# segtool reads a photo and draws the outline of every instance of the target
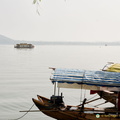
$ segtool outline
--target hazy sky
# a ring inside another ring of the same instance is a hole
[[[107,42],[116,41],[120,41],[120,0],[44,0],[40,3],[39,8],[40,15],[38,15],[36,11],[37,7],[37,6],[32,4],[33,0],[0,0],[0,34],[4,35],[13,39],[20,40],[46,41],[92,41],[109,41]]]

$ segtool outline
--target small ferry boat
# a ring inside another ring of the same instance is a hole
[[[17,44],[13,47],[16,48],[34,48],[34,45],[25,43],[19,43],[21,44]]]

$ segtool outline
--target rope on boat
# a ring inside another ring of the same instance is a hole
[[[82,92],[83,88],[83,84],[82,85],[81,83],[81,87],[80,90],[81,88],[80,100],[80,104],[82,104],[83,100],[82,101],[83,93],[82,95],[83,91]],[[85,72],[84,70],[83,76],[84,78],[85,74],[86,70]],[[85,98],[85,90],[84,92],[84,100]],[[83,83],[83,79],[82,78],[82,83]]]
[[[29,113],[32,108],[33,108],[34,104],[33,104],[27,112],[26,110],[26,113],[21,116],[21,117],[14,119],[8,119],[11,120],[18,120],[24,117],[28,114],[28,111]]]
[[[96,97],[97,96],[99,96],[97,94],[92,97],[86,100],[88,101]]]

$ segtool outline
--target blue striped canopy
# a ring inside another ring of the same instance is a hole
[[[55,69],[52,76],[51,75],[51,80],[53,83],[56,82],[58,83],[58,87],[73,88],[81,88],[82,85],[82,88],[96,90],[103,90],[116,91],[120,91],[120,73],[116,72],[99,71],[82,70],[76,69]]]

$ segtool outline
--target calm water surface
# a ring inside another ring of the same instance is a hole
[[[22,116],[24,113],[18,112],[22,110],[27,110],[33,105],[32,98],[37,98],[36,95],[38,94],[49,98],[53,93],[53,86],[49,79],[52,71],[48,68],[50,67],[63,68],[75,68],[79,69],[96,70],[100,70],[106,63],[110,61],[120,63],[120,47],[118,46],[83,46],[46,46],[37,46],[36,45],[34,49],[15,49],[14,46],[10,45],[0,45],[0,120],[13,120],[18,118]],[[64,95],[64,100],[66,104],[78,105],[80,101],[80,90],[68,89],[61,89],[61,93],[62,91]],[[29,113],[24,117],[20,119],[22,120],[54,120],[51,118],[46,116],[40,112],[31,112],[33,113]],[[31,109],[34,110],[38,110],[35,106]],[[89,91],[87,91],[88,95]],[[88,96],[89,98],[92,96]]]

